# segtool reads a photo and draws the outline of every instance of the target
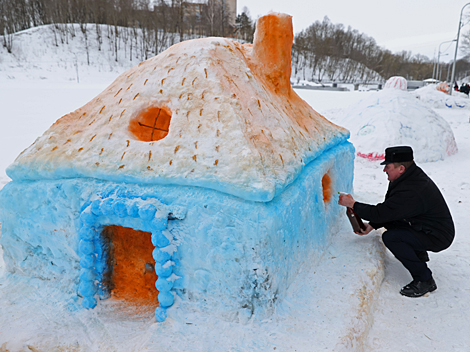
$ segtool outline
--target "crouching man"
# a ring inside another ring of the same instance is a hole
[[[351,195],[340,195],[338,203],[343,206],[353,208],[357,215],[370,222],[365,224],[366,229],[357,234],[364,235],[375,229],[383,227],[387,230],[383,234],[382,238],[385,245],[411,274],[413,281],[401,289],[400,293],[405,296],[412,297],[419,297],[429,292],[436,290],[437,286],[426,263],[429,259],[427,251],[439,252],[449,247],[454,239],[455,231],[453,221],[447,205],[441,193],[433,181],[413,162],[413,151],[411,147],[404,146],[386,148],[385,161],[380,164],[385,166],[383,171],[388,175],[389,184],[384,202],[376,205],[365,204],[355,201]]]

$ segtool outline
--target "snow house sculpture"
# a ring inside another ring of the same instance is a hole
[[[130,305],[153,305],[157,321],[165,320],[178,296],[178,313],[189,307],[233,321],[268,316],[303,267],[316,265],[327,246],[341,212],[335,198],[338,191],[350,192],[352,188],[354,151],[347,130],[330,122],[316,112],[291,89],[290,81],[293,32],[291,16],[273,13],[259,19],[253,46],[222,38],[207,38],[182,42],[120,75],[108,88],[84,106],[61,118],[17,158],[7,171],[12,180],[0,193],[2,232],[1,240],[7,269],[21,278],[40,278],[45,285],[56,285],[70,306],[80,305],[90,309],[109,297]]]

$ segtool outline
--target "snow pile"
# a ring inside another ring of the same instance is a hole
[[[463,93],[454,91],[452,92],[452,96],[445,93],[437,89],[436,84],[432,84],[427,86],[423,87],[409,93],[411,94],[427,104],[433,107],[438,109],[449,108],[466,109],[470,109],[470,101],[467,95]]]
[[[348,128],[351,133],[350,141],[355,145],[357,156],[372,160],[383,160],[385,148],[395,145],[408,145],[413,147],[417,162],[427,162],[441,160],[457,152],[457,147],[452,130],[447,122],[439,115],[409,93],[401,90],[393,89],[387,89],[371,95],[344,111],[337,122]]]

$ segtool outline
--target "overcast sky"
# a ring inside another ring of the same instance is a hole
[[[334,23],[342,23],[345,27],[349,26],[374,38],[380,47],[384,47],[394,52],[405,50],[425,55],[432,59],[437,53],[439,45],[445,41],[450,41],[456,38],[461,9],[470,0],[390,0],[386,1],[370,0],[336,0],[332,1],[298,0],[237,0],[237,12],[241,13],[245,5],[249,10],[251,17],[255,19],[271,11],[287,13],[293,16],[294,33],[301,31],[316,21],[321,20],[326,16]],[[441,44],[441,61],[448,61],[454,58],[455,43]],[[461,33],[470,30],[470,24],[462,28]],[[464,13],[470,15],[470,5],[465,8]]]

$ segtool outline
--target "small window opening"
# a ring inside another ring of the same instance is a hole
[[[166,137],[169,132],[169,128],[171,119],[171,111],[165,107],[150,107],[142,112],[130,122],[129,131],[139,140],[147,142],[157,141]]]
[[[323,200],[325,204],[329,202],[331,200],[332,196],[332,183],[331,178],[329,174],[329,172],[328,172],[323,176],[322,180]]]

